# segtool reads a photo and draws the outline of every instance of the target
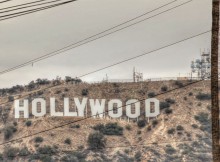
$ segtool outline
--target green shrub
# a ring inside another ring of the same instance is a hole
[[[147,122],[144,118],[143,120],[139,120],[137,123],[138,127],[141,128],[145,127],[147,123]]]
[[[156,94],[153,92],[149,92],[148,95],[149,98],[151,98],[155,97]]]
[[[211,94],[201,93],[200,93],[196,95],[196,98],[199,100],[210,100],[211,98]]]
[[[136,162],[137,161],[141,161],[141,159],[142,155],[140,151],[138,151],[135,155]]]
[[[88,141],[89,147],[93,149],[101,149],[105,147],[106,143],[106,139],[105,139],[103,134],[99,132],[97,132],[89,134]]]
[[[131,130],[131,126],[130,125],[126,125],[126,127],[124,127],[128,130]]]
[[[167,108],[171,107],[170,106],[170,103],[166,102],[160,102],[160,108],[161,110]]]
[[[174,84],[180,88],[184,86],[184,84],[180,81],[175,81],[175,83]]]
[[[71,125],[70,128],[80,128],[80,125],[78,124],[74,125]]]
[[[57,151],[54,147],[48,146],[42,146],[44,147],[39,147],[37,151],[41,154],[47,154],[52,155],[56,153]]]
[[[28,127],[32,125],[32,121],[28,120],[28,122],[27,120],[25,124],[27,125],[25,126],[29,126]]]
[[[4,155],[0,153],[0,161],[3,161],[4,160],[3,156]]]
[[[72,139],[68,138],[66,139],[65,139],[64,143],[65,141],[65,143],[70,145],[71,144],[71,140]]]
[[[156,119],[152,121],[152,125],[155,127],[158,123],[158,119],[157,121]]]
[[[166,98],[165,101],[170,104],[174,104],[175,102],[175,100],[170,98]]]
[[[170,134],[174,134],[175,133],[175,129],[173,128],[169,129],[168,129],[167,133]]]
[[[176,151],[171,145],[167,145],[165,149],[165,151],[166,153],[171,155],[176,153]]]
[[[143,132],[140,130],[138,130],[137,133],[139,135]]]
[[[10,160],[13,160],[17,155],[19,151],[19,149],[14,147],[8,147],[10,148],[6,148],[4,151],[4,155]]]
[[[192,127],[195,129],[199,128],[198,127],[198,125],[196,124],[192,124]]]
[[[30,153],[27,147],[22,148],[19,152],[19,156],[28,156]]]
[[[14,101],[14,97],[12,96],[8,96],[8,101],[10,102]]]
[[[102,134],[107,135],[123,135],[123,127],[120,126],[116,123],[107,123],[106,125],[100,124],[97,125],[93,127],[93,129],[101,132]]]
[[[43,137],[37,136],[39,137],[36,137],[34,141],[37,143],[39,143],[43,142]]]
[[[179,125],[176,127],[176,130],[180,131],[184,130],[183,126]]]
[[[168,89],[168,87],[166,86],[162,86],[161,89],[162,92],[166,92]]]
[[[14,126],[17,126],[18,124],[15,120],[13,123]]]
[[[193,93],[191,92],[190,91],[188,95],[190,96],[193,96]]]
[[[89,89],[83,89],[82,91],[82,95],[85,96],[87,96],[89,91],[87,90]]]
[[[17,128],[13,126],[6,126],[8,127],[4,128],[4,137],[6,140],[10,138],[11,136],[12,138],[13,133],[17,131]]]
[[[166,114],[170,114],[174,111],[172,109],[168,108],[166,108],[165,111]]]
[[[151,129],[151,126],[148,126],[147,129],[149,131],[151,131],[152,127]]]
[[[201,125],[202,124],[204,125],[210,123],[208,116],[208,114],[203,112],[199,113],[199,114],[194,116],[195,120],[199,121]]]
[[[40,158],[41,161],[44,162],[54,162],[53,158],[51,156],[47,155],[41,155]]]
[[[73,151],[75,152],[71,152],[67,154],[63,157],[61,159],[62,162],[86,162],[85,158],[86,160],[86,154],[81,152],[79,152]]]

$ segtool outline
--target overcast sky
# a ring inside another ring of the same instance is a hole
[[[45,78],[52,79],[58,76],[62,77],[69,76],[75,77],[122,60],[159,48],[163,46],[203,32],[211,29],[211,0],[194,0],[183,6],[148,20],[126,29],[87,44],[68,51],[54,57],[35,63],[33,67],[30,65],[0,76],[0,88],[7,87],[19,84],[26,84],[38,78]],[[78,0],[78,1],[51,9],[12,19],[0,22],[0,72],[9,68],[63,47],[106,29],[151,10],[174,0]],[[161,77],[174,77],[180,74],[183,75],[190,72],[190,62],[200,56],[200,49],[210,49],[210,33],[204,35],[150,54],[145,56],[87,76],[81,79],[88,81],[95,81],[102,80],[107,73],[110,79],[131,79],[134,65],[140,71],[144,73],[144,78]],[[175,6],[188,0],[177,0],[176,2],[164,8],[145,16],[144,18],[148,17],[174,6]],[[30,2],[30,0],[14,0],[6,3],[0,4],[0,8],[26,2]]]

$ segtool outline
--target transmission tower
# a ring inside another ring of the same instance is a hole
[[[143,73],[138,72],[135,70],[135,66],[133,69],[133,82],[139,82],[143,81]]]
[[[191,72],[192,74],[196,74],[197,76],[197,78],[202,79],[210,79],[211,75],[211,58],[210,51],[203,51],[201,54],[201,58],[199,59],[194,60],[196,61],[192,61],[191,66]]]

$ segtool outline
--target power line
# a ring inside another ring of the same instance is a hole
[[[1,1],[0,3],[4,3],[9,1],[13,1],[11,0],[4,0],[6,1]]]
[[[62,0],[53,0],[55,1],[51,1],[37,4],[26,6],[17,8],[4,11],[1,11],[0,13],[4,13],[18,10],[26,8],[29,8],[42,5],[56,2],[60,1]],[[27,9],[27,11],[28,11],[28,10]]]
[[[53,56],[57,55],[61,53],[69,50],[83,45],[89,43],[109,35],[125,29],[132,26],[147,20],[162,14],[179,7],[184,5],[192,1],[192,0],[186,2],[176,6],[164,11],[157,14],[141,20],[137,22],[131,24],[122,28],[118,29],[103,35],[102,34],[106,32],[116,28],[127,23],[132,21],[145,15],[161,8],[175,2],[175,1],[170,2],[155,9],[147,12],[143,14],[131,19],[120,24],[98,33],[86,38],[74,43],[69,45],[62,48],[46,54],[44,55],[28,61],[19,65],[9,68],[0,72],[0,75],[2,75],[6,73],[20,68],[34,63]],[[92,39],[90,39],[94,37],[96,38]],[[100,37],[95,37],[98,36]],[[87,42],[84,42],[85,41]],[[80,43],[82,44],[79,44]],[[78,44],[80,45],[77,45]]]
[[[22,14],[27,12],[28,13],[34,11],[32,12],[36,12],[39,11],[44,10],[55,7],[66,4],[71,3],[77,0],[70,0],[68,1],[59,3],[51,5],[50,5],[43,7],[38,8],[24,11],[19,12],[6,15],[0,16],[0,18],[3,18],[1,19],[0,20],[0,21],[8,19],[16,16],[13,15],[15,15],[19,16],[19,14]],[[6,18],[4,18],[5,16]],[[9,18],[7,18],[8,16]]]
[[[125,62],[141,57],[152,53],[166,48],[172,46],[183,42],[196,37],[209,33],[211,31],[208,31],[201,33],[187,38],[176,42],[162,47],[156,49],[142,54],[126,59],[108,66],[101,68],[91,72],[84,74],[78,77],[80,77],[80,78],[93,73],[109,68]]]
[[[37,0],[39,1],[29,2],[31,3],[26,3],[18,5],[8,7],[2,8],[0,8],[0,10],[11,9],[9,8],[14,8],[27,5],[30,4],[39,3],[37,2],[48,1],[46,0]]]
[[[104,114],[114,110],[118,110],[119,109],[128,106],[126,105],[130,105],[140,102],[147,100],[145,98],[143,99],[138,99],[138,101],[128,104],[125,104],[121,106],[116,108],[117,109],[108,110],[102,113],[97,113],[99,114],[89,116],[82,119],[79,119],[75,121],[70,122],[56,126],[52,128],[51,128],[41,131],[28,135],[12,140],[1,143],[0,144],[0,145],[4,145],[10,143],[26,138],[30,137],[43,133],[59,128],[75,123],[86,120],[87,119],[94,117],[98,115]],[[169,93],[173,91],[181,89],[189,86],[203,81],[204,80],[200,80],[198,81],[192,82],[185,85],[181,87],[170,89],[172,90],[167,90],[166,92],[162,92],[155,95],[154,97],[155,97]],[[153,97],[148,97],[151,98]]]

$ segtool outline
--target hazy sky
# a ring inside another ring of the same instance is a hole
[[[26,84],[38,78],[45,78],[52,79],[58,76],[64,77],[69,76],[74,77],[114,63],[155,49],[211,29],[211,0],[195,0],[183,6],[148,20],[131,27],[69,51],[37,63],[20,69],[0,76],[0,87],[8,87],[18,84]],[[144,13],[174,0],[78,0],[78,1],[65,5],[51,9],[12,19],[0,22],[0,71],[1,71],[68,45]],[[210,49],[210,33],[209,33],[179,44],[145,56],[87,76],[81,79],[88,81],[95,81],[102,80],[106,73],[110,79],[128,79],[132,77],[132,70],[134,66],[140,71],[144,73],[144,78],[159,77],[171,77],[190,72],[190,62],[195,58],[199,57],[200,49]],[[145,16],[145,18],[179,4],[188,0],[177,0],[175,3],[157,11]],[[0,5],[1,8],[26,2],[30,2],[30,0],[16,0],[6,3]]]

